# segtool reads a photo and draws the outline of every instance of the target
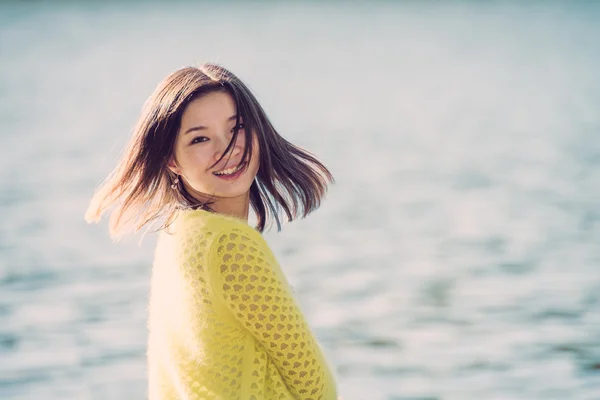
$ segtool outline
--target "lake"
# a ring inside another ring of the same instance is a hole
[[[3,2],[0,6],[0,399],[138,399],[146,397],[146,306],[155,236],[136,236],[115,245],[108,236],[107,222],[87,226],[82,217],[92,193],[114,166],[147,97],[162,78],[179,67],[211,61],[225,65],[249,84],[282,136],[316,154],[337,178],[321,208],[309,217],[265,234],[338,378],[340,393],[345,400],[566,400],[599,400],[600,390],[600,3],[591,2],[214,2]]]

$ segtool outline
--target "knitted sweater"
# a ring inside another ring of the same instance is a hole
[[[255,400],[270,399],[336,399],[336,389],[334,376],[294,297],[284,274],[260,233],[241,220],[201,210],[180,212],[170,228],[159,236],[152,272],[149,307],[148,372],[150,400],[185,399]]]

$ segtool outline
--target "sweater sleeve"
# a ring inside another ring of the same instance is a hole
[[[215,236],[209,254],[211,265],[211,280],[213,289],[236,318],[264,347],[277,367],[289,390],[298,399],[335,399],[335,387],[332,387],[332,374],[322,353],[293,295],[285,277],[260,234],[250,227],[243,229],[233,227],[224,230]]]

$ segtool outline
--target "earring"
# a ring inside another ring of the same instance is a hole
[[[176,189],[178,185],[179,181],[179,179],[178,175],[177,175],[175,180],[173,184],[171,186],[172,189]]]

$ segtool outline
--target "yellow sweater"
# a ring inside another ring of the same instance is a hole
[[[255,400],[270,399],[336,399],[336,390],[334,377],[293,295],[287,280],[261,234],[242,220],[199,210],[180,212],[167,233],[163,232],[159,236],[152,273],[149,308],[148,372],[150,400],[185,399]]]

